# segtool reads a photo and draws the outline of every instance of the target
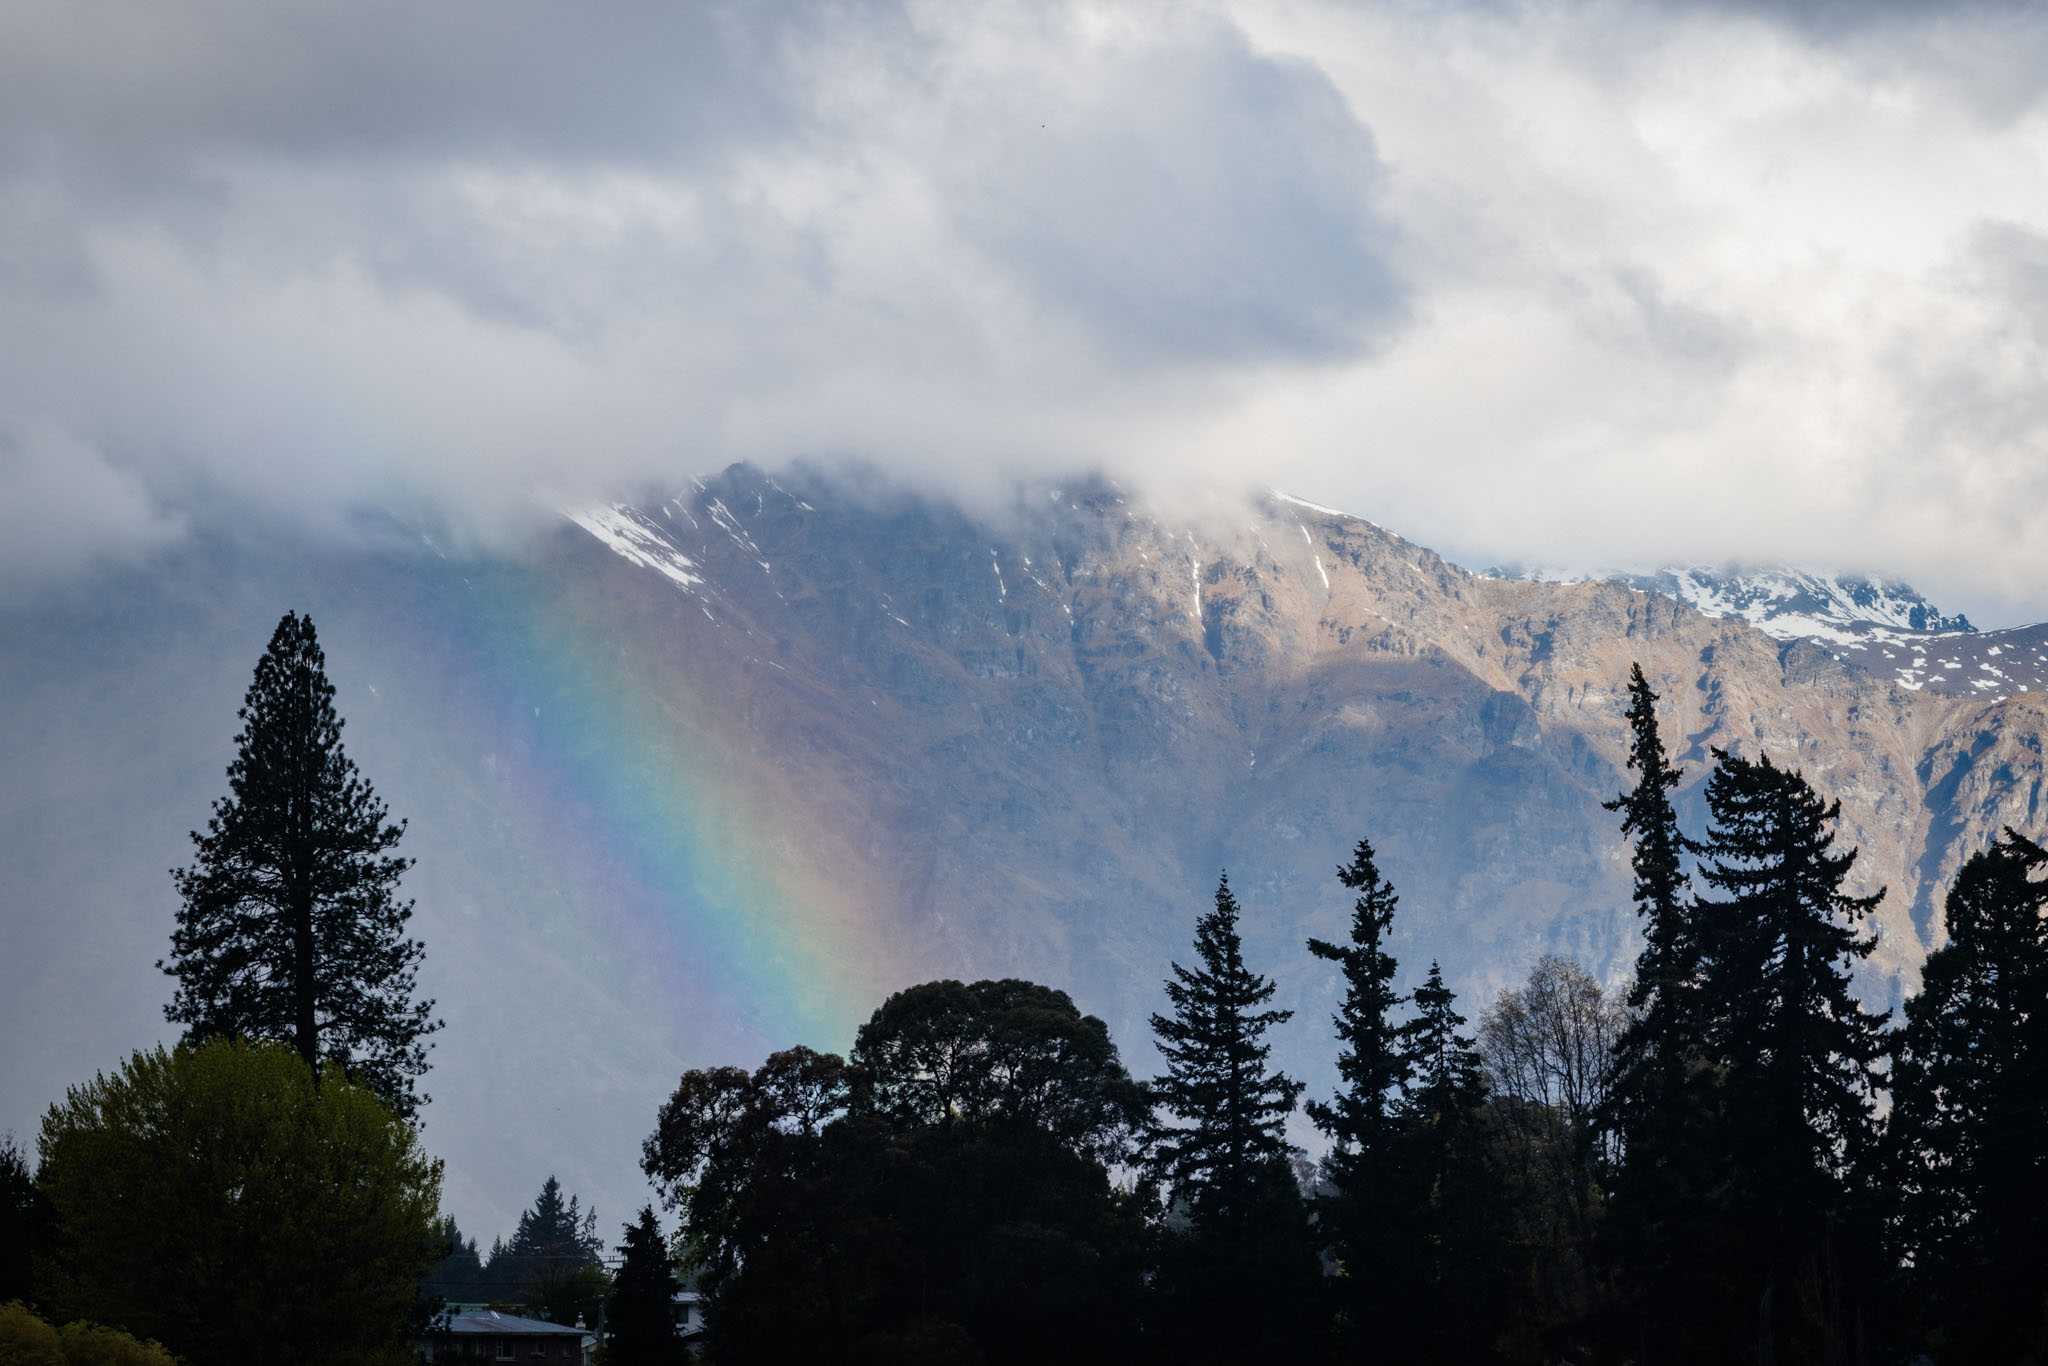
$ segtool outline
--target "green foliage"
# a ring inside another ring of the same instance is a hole
[[[57,1331],[19,1302],[0,1303],[0,1366],[67,1366]]]
[[[176,1366],[173,1356],[158,1343],[142,1341],[120,1330],[84,1322],[71,1322],[58,1331],[58,1338],[65,1366]]]
[[[56,1330],[19,1302],[0,1303],[0,1366],[176,1366],[175,1358],[158,1343],[139,1340],[126,1332],[78,1320]]]
[[[676,1360],[680,1340],[672,1301],[679,1287],[653,1208],[644,1206],[637,1220],[625,1225],[619,1270],[611,1285],[605,1313],[604,1349],[607,1366],[666,1366]]]
[[[39,1178],[64,1234],[40,1269],[46,1306],[56,1315],[102,1320],[163,1342],[182,1356],[214,1366],[276,1362],[351,1363],[405,1358],[417,1284],[434,1257],[440,1164],[421,1153],[416,1136],[369,1092],[332,1076],[321,1084],[291,1049],[223,1040],[196,1047],[136,1054],[115,1073],[74,1088],[43,1120]]]
[[[331,1063],[410,1120],[422,1102],[415,1083],[426,1070],[427,1037],[438,1029],[430,1001],[412,1000],[423,947],[404,933],[413,906],[396,898],[397,884],[412,861],[390,853],[405,833],[346,754],[320,647],[310,618],[287,612],[259,663],[238,716],[243,723],[229,769],[230,796],[216,801],[205,832],[192,832],[196,862],[172,873],[182,902],[169,961],[158,965],[179,981],[165,1017],[187,1027],[190,1040],[233,1037],[289,1043],[315,1071]]]

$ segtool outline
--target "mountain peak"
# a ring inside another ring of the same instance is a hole
[[[1615,576],[1634,587],[1675,597],[1707,615],[1738,618],[1779,639],[1809,638],[1843,644],[1909,633],[1916,636],[1974,633],[1976,629],[1963,614],[1944,615],[1911,586],[1898,581],[1811,570],[1783,568],[1713,570],[1691,567],[1663,569],[1653,574]]]

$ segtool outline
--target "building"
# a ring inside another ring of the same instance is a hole
[[[561,1366],[580,1366],[586,1356],[587,1331],[580,1327],[570,1327],[486,1309],[467,1309],[449,1314],[443,1328],[419,1342],[421,1359],[430,1362],[483,1363],[552,1363]]]

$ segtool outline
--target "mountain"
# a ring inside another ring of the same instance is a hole
[[[391,538],[368,550],[241,538],[209,541],[0,616],[0,902],[10,907],[0,959],[0,1066],[1,1126],[26,1131],[63,1086],[160,1033],[170,867],[222,782],[237,701],[277,614],[300,606],[319,621],[354,755],[409,830],[427,980],[449,1021],[430,1082],[429,1139],[450,1159],[449,1202],[466,1225],[502,1227],[548,1171],[620,1213],[642,1199],[631,1162],[656,1104],[683,1065],[748,1062],[791,1040],[838,1048],[886,992],[934,976],[1018,975],[1059,984],[1108,1021],[1135,1068],[1155,1065],[1143,1022],[1223,867],[1246,907],[1247,951],[1299,1014],[1280,1039],[1281,1061],[1325,1091],[1333,1080],[1326,1024],[1341,984],[1301,941],[1342,936],[1350,903],[1332,873],[1358,836],[1370,835],[1402,897],[1393,946],[1411,980],[1439,957],[1471,1014],[1545,950],[1572,954],[1612,979],[1633,961],[1626,850],[1601,802],[1625,787],[1624,681],[1636,660],[1654,682],[1684,777],[1681,816],[1696,831],[1710,746],[1771,754],[1840,799],[1859,888],[1888,887],[1863,988],[1881,1004],[1914,987],[1946,879],[2003,824],[2041,832],[2048,695],[1947,687],[1946,655],[1930,648],[1922,687],[1859,658],[1907,644],[1788,638],[1631,584],[1482,577],[1365,519],[1271,491],[1184,522],[1099,479],[1026,487],[1001,511],[972,513],[881,481],[735,468],[642,502],[577,510],[524,556],[462,556]],[[1995,632],[1928,637],[1997,665]]]
[[[2001,701],[2015,694],[2048,690],[2048,623],[1982,633],[1963,615],[1944,615],[1909,585],[1895,581],[1796,569],[1712,570],[1694,567],[1589,576],[1673,598],[1708,616],[1740,619],[1779,641],[1817,644],[1853,668],[1879,675],[1907,690]],[[1490,576],[1567,583],[1584,581],[1588,576],[1498,568]]]
[[[1620,850],[1598,801],[1622,787],[1621,681],[1638,658],[1667,697],[1668,721],[1696,785],[1712,745],[1773,752],[1839,794],[1870,885],[1888,885],[1878,972],[1909,985],[1932,934],[1932,900],[1959,857],[2005,821],[2039,824],[2038,693],[1956,698],[1856,657],[1896,647],[1911,665],[1918,641],[1987,642],[1897,585],[1793,574],[1720,581],[1675,574],[1669,596],[1622,584],[1510,582],[1473,575],[1367,520],[1270,492],[1225,527],[1163,522],[1106,484],[1038,488],[988,523],[911,500],[878,504],[737,470],[655,504],[583,512],[576,522],[666,599],[701,658],[737,652],[775,666],[743,690],[763,753],[784,727],[820,732],[814,710],[828,698],[837,721],[803,755],[831,777],[824,786],[867,794],[871,836],[894,851],[881,866],[906,875],[888,900],[937,963],[974,960],[1083,982],[1127,1024],[1141,1019],[1195,889],[1225,863],[1281,956],[1307,931],[1334,933],[1343,901],[1326,878],[1333,858],[1356,833],[1372,833],[1407,898],[1407,955],[1441,954],[1471,984],[1501,981],[1544,947],[1570,950],[1613,972],[1631,951]],[[1806,629],[1833,622],[1857,639],[1816,641]]]
[[[1669,595],[1708,615],[1738,617],[1779,639],[1806,638],[1848,643],[1869,639],[1973,633],[1975,629],[1964,615],[1944,616],[1909,585],[1894,581],[1790,569],[1718,572],[1694,568],[1665,570],[1651,575],[1622,576],[1632,586]]]

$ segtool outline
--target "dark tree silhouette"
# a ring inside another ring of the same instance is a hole
[[[572,1326],[580,1317],[586,1326],[597,1327],[607,1291],[602,1266],[603,1244],[596,1230],[596,1211],[582,1208],[579,1195],[564,1196],[559,1180],[548,1175],[532,1206],[522,1212],[510,1242],[494,1248],[481,1277],[490,1299],[520,1304],[542,1319]]]
[[[1680,770],[1668,763],[1655,712],[1656,697],[1638,664],[1631,669],[1629,719],[1632,737],[1627,766],[1638,775],[1634,786],[1603,806],[1622,813],[1621,834],[1633,841],[1633,898],[1645,939],[1627,1001],[1633,1016],[1618,1042],[1609,1107],[1633,1161],[1652,1166],[1662,1159],[1658,1129],[1699,1054],[1698,996],[1704,949],[1682,862],[1689,846],[1679,829],[1669,793],[1681,782]]]
[[[1729,1269],[1736,1295],[1724,1311],[1723,1351],[1770,1352],[1782,1359],[1836,1359],[1854,1352],[1865,1331],[1859,1297],[1877,1283],[1875,1183],[1855,1179],[1874,1166],[1876,1063],[1885,1051],[1884,1016],[1866,1011],[1852,992],[1851,969],[1875,947],[1859,930],[1884,893],[1855,896],[1844,890],[1857,853],[1833,851],[1840,804],[1821,799],[1798,772],[1714,750],[1717,766],[1706,787],[1711,827],[1702,847],[1701,881],[1721,896],[1700,908],[1711,926],[1705,957],[1706,1045],[1723,1077],[1722,1120],[1715,1137],[1726,1161],[1717,1184],[1724,1198],[1722,1227],[1735,1241]]]
[[[1994,845],[1973,855],[1961,869],[1945,901],[1949,941],[1924,964],[1922,992],[1907,1001],[1893,1068],[1892,1175],[1902,1193],[1895,1240],[1899,1257],[1912,1268],[1906,1301],[1920,1306],[1921,1330],[1937,1330],[1960,1360],[2016,1361],[2048,1358],[2048,1135],[2048,884],[2048,850],[2008,828]]]
[[[1152,1028],[1168,1069],[1153,1085],[1156,1098],[1181,1123],[1160,1125],[1154,1130],[1150,1169],[1171,1187],[1175,1204],[1192,1220],[1191,1236],[1167,1238],[1159,1332],[1171,1356],[1194,1361],[1230,1361],[1301,1352],[1315,1286],[1315,1268],[1303,1204],[1283,1127],[1303,1087],[1269,1065],[1268,1031],[1292,1015],[1269,1007],[1276,990],[1273,980],[1249,971],[1244,961],[1238,924],[1240,911],[1225,876],[1218,883],[1213,910],[1198,919],[1195,940],[1198,968],[1174,964],[1165,988],[1174,1013],[1152,1016]],[[1213,1307],[1227,1298],[1239,1311],[1219,1321]]]
[[[1725,1229],[1713,1202],[1723,1183],[1726,1154],[1718,1139],[1721,1072],[1707,1052],[1704,983],[1709,925],[1691,890],[1684,864],[1694,847],[1681,833],[1670,797],[1682,775],[1668,760],[1655,711],[1658,699],[1638,665],[1632,666],[1627,717],[1631,732],[1628,766],[1637,781],[1604,807],[1622,814],[1621,833],[1632,842],[1633,898],[1644,939],[1627,999],[1629,1018],[1618,1038],[1602,1118],[1618,1149],[1607,1238],[1611,1268],[1630,1311],[1607,1333],[1640,1357],[1651,1350],[1653,1336],[1699,1312],[1710,1297],[1701,1290],[1725,1277],[1733,1252],[1721,1245]],[[1719,1348],[1696,1334],[1680,1336],[1672,1351],[1698,1350],[1710,1359]]]
[[[1122,1163],[1151,1115],[1146,1089],[1128,1075],[1102,1019],[1081,1015],[1066,993],[1023,980],[963,982],[929,982],[892,995],[859,1030],[851,1061],[857,1108],[880,1115],[899,1127],[951,1122],[1022,1126],[1039,1130],[1103,1163]]]
[[[411,861],[391,853],[404,832],[346,754],[321,651],[311,619],[287,612],[276,629],[240,708],[236,756],[227,771],[231,794],[215,802],[205,833],[194,831],[195,863],[172,874],[182,901],[168,961],[158,965],[179,981],[165,1017],[186,1027],[189,1038],[239,1037],[290,1044],[317,1074],[323,1065],[337,1065],[409,1121],[424,1102],[415,1085],[426,1070],[433,1002],[413,1000],[423,947],[405,935],[413,904],[397,898],[397,885]]]
[[[637,1219],[624,1225],[620,1267],[612,1283],[605,1310],[604,1359],[606,1366],[669,1366],[679,1360],[680,1340],[673,1301],[679,1287],[653,1208],[644,1206]]]
[[[27,1302],[34,1300],[34,1270],[38,1250],[51,1229],[47,1202],[37,1187],[31,1167],[13,1135],[0,1136],[0,1305],[15,1300]]]
[[[1104,1155],[1126,1153],[1149,1119],[1144,1090],[1126,1075],[1099,1021],[1081,1015],[1065,994],[1025,982],[929,983],[894,995],[860,1030],[855,1067],[803,1048],[777,1054],[753,1074],[732,1067],[685,1073],[643,1149],[643,1167],[683,1219],[684,1242],[706,1298],[708,1346],[721,1362],[961,1360],[1032,1363],[1080,1349],[1107,1359],[1130,1359],[1141,1298],[1147,1193],[1118,1190]]]
[[[1432,962],[1426,981],[1414,991],[1415,1016],[1401,1028],[1414,1077],[1401,1109],[1400,1164],[1394,1177],[1405,1209],[1395,1221],[1403,1236],[1401,1283],[1405,1300],[1403,1322],[1394,1325],[1397,1357],[1447,1364],[1484,1359],[1499,1325],[1504,1222],[1493,1165],[1483,1064],[1437,963]]]
[[[1604,1188],[1610,1173],[1612,1140],[1600,1121],[1612,1072],[1614,1044],[1628,1018],[1624,1003],[1610,998],[1596,978],[1574,962],[1548,955],[1536,963],[1523,987],[1502,992],[1482,1016],[1479,1039],[1491,1096],[1490,1107],[1502,1178],[1505,1224],[1515,1260],[1517,1337],[1531,1356],[1548,1344],[1588,1338],[1588,1321],[1606,1307],[1605,1286],[1597,1272],[1597,1236],[1602,1232]]]
[[[1219,882],[1212,911],[1197,919],[1195,945],[1199,966],[1191,969],[1174,962],[1165,989],[1174,1013],[1152,1016],[1151,1024],[1168,1071],[1154,1085],[1159,1103],[1183,1123],[1158,1128],[1153,1160],[1160,1175],[1172,1183],[1176,1198],[1186,1201],[1198,1223],[1236,1234],[1256,1202],[1254,1194],[1267,1167],[1284,1164],[1291,1150],[1283,1129],[1303,1086],[1267,1065],[1271,1049],[1264,1036],[1271,1028],[1292,1018],[1291,1010],[1263,1009],[1276,993],[1275,982],[1246,968],[1238,925],[1240,910],[1225,875]]]
[[[1340,1303],[1348,1335],[1369,1342],[1381,1326],[1375,1323],[1397,1307],[1389,1302],[1399,1283],[1393,1261],[1403,1254],[1394,1225],[1396,1206],[1388,1197],[1396,1161],[1398,1105],[1413,1068],[1408,1049],[1391,1015],[1405,999],[1392,987],[1398,965],[1385,947],[1398,900],[1392,885],[1380,875],[1370,841],[1359,839],[1349,863],[1337,869],[1338,882],[1355,893],[1350,936],[1344,945],[1310,938],[1307,948],[1317,957],[1340,965],[1346,992],[1333,1021],[1340,1046],[1337,1065],[1341,1086],[1329,1102],[1309,1101],[1306,1113],[1333,1144],[1322,1165],[1332,1191],[1319,1203],[1324,1241],[1342,1269]]]

